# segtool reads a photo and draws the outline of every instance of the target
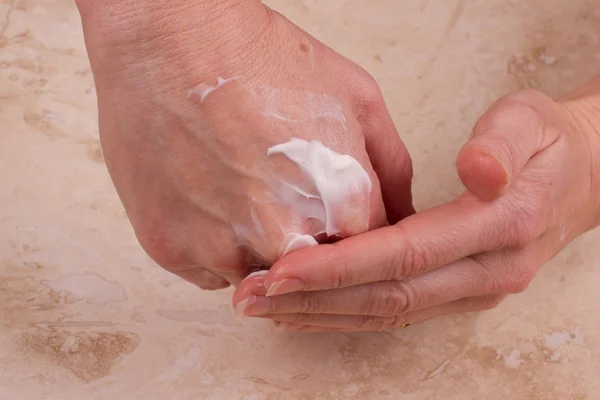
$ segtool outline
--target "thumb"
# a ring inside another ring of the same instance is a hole
[[[484,201],[496,199],[515,182],[521,171],[530,159],[547,148],[558,139],[559,133],[552,121],[557,113],[557,103],[539,91],[527,90],[505,96],[492,105],[475,125],[470,139],[459,152],[456,163],[459,176],[463,183],[469,191]]]

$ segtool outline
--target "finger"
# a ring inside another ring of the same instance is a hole
[[[265,278],[268,271],[263,270],[254,272],[247,276],[237,287],[232,297],[233,310],[235,315],[240,316],[244,316],[248,303],[252,303],[257,296],[265,296],[266,294]]]
[[[281,330],[287,330],[309,332],[346,332],[381,331],[424,322],[441,316],[481,311],[496,307],[506,296],[500,295],[489,295],[480,297],[466,298],[438,306],[393,317],[373,317],[358,315],[296,314],[276,314],[263,317],[271,319],[279,323],[275,325]]]
[[[374,169],[380,181],[382,196],[385,206],[389,223],[394,224],[415,212],[412,203],[411,187],[413,174],[412,161],[407,149],[401,139],[393,121],[385,105],[381,92],[377,90],[370,99],[364,99],[362,103],[363,111],[360,115],[359,120],[362,126],[366,142],[366,149]]]
[[[146,225],[136,229],[136,236],[140,244],[153,261],[168,271],[197,286],[205,290],[217,290],[230,286],[230,280],[221,274],[203,267],[203,265],[210,265],[199,260],[188,247],[184,240],[180,239],[181,232],[169,228],[165,228],[161,223],[162,220],[147,218],[145,221]]]
[[[299,291],[316,291],[342,288],[380,281],[403,280],[416,276],[474,254],[495,249],[513,240],[511,221],[497,204],[477,201],[468,196],[448,204],[424,211],[407,218],[394,226],[386,227],[340,241],[331,245],[323,245],[293,253],[276,263],[267,276],[268,297]]]
[[[464,145],[457,158],[457,167],[460,178],[469,191],[484,200],[492,200],[501,195],[517,178],[522,169],[530,159],[556,141],[560,133],[547,119],[558,113],[558,106],[548,96],[536,91],[523,91],[503,97],[491,106],[489,110],[483,115],[474,128],[471,139]]]
[[[299,292],[273,297],[265,297],[264,277],[246,280],[239,286],[234,295],[234,305],[239,315],[256,316],[271,314],[332,314],[351,315],[392,316],[451,302],[460,298],[477,296],[501,290],[497,285],[498,280],[472,258],[466,258],[439,269],[405,281],[384,281],[329,291],[307,292]],[[242,299],[247,301],[240,305]]]
[[[233,285],[238,286],[251,272],[265,268],[269,261],[264,259],[253,247],[239,242],[232,231],[227,226],[212,226],[209,237],[205,233],[205,224],[201,223],[190,223],[181,225],[178,232],[179,242],[186,243],[185,253],[179,257],[191,260],[192,269],[196,269],[200,266]],[[180,276],[183,270],[187,269],[185,265],[171,265],[166,268]],[[210,274],[203,274],[198,276],[200,279],[203,275],[208,276]]]
[[[174,273],[183,279],[195,285],[204,290],[217,290],[226,288],[230,286],[230,283],[223,277],[211,271],[201,267],[195,267],[188,269],[182,269],[178,270]]]

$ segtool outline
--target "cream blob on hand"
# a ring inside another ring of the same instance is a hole
[[[369,176],[360,163],[351,156],[340,154],[328,148],[318,141],[310,141],[294,138],[289,141],[269,148],[266,156],[283,155],[298,166],[304,178],[301,187],[299,183],[282,180],[279,196],[281,200],[301,217],[317,221],[318,230],[302,234],[294,232],[287,233],[284,238],[282,256],[296,250],[316,245],[316,241],[313,237],[324,233],[328,236],[338,235],[351,236],[367,231],[369,227],[370,201],[372,184]]]
[[[204,83],[198,85],[187,93],[187,99],[196,98],[202,105],[207,97],[212,93],[228,83],[233,81],[239,79],[239,77],[234,77],[226,79],[218,76],[216,86],[209,85]]]
[[[249,196],[247,206],[233,211],[234,217],[231,227],[239,245],[251,247],[255,251],[257,259],[261,259],[267,264],[300,249],[318,245],[316,237],[331,236],[349,237],[367,231],[369,224],[372,183],[368,174],[359,162],[351,156],[335,152],[317,140],[307,141],[296,137],[288,141],[269,148],[265,154],[272,160],[281,157],[274,165],[283,166],[282,170],[261,170],[254,178],[264,185],[265,193],[245,194]],[[235,76],[227,79],[217,77],[216,84],[209,82],[201,83],[187,93],[187,97],[203,105],[212,94],[240,79],[238,87],[263,107],[261,114],[269,120],[294,125],[293,129],[310,129],[325,120],[329,129],[333,123],[336,129],[347,130],[343,108],[336,99],[327,95],[309,92],[286,91],[262,85],[246,87],[241,77]],[[273,241],[280,241],[279,247],[273,248]],[[292,163],[291,168],[278,162]],[[299,124],[306,124],[305,128]]]

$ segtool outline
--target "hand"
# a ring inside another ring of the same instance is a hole
[[[413,212],[410,196],[411,164],[375,82],[364,70],[340,56],[256,0],[224,2],[104,1],[79,0],[87,46],[98,91],[100,136],[108,169],[141,245],[159,265],[204,289],[216,289],[237,284],[252,271],[268,268],[285,253],[337,237],[347,237],[392,223]],[[306,165],[297,165],[305,157]]]
[[[468,191],[452,202],[414,215],[393,226],[386,227],[332,244],[299,251],[277,262],[268,275],[247,279],[237,289],[233,301],[238,314],[272,319],[283,329],[303,331],[371,331],[403,326],[447,314],[482,310],[494,307],[508,294],[524,291],[539,268],[577,236],[598,224],[598,162],[600,126],[600,91],[579,90],[585,97],[571,96],[565,101],[555,102],[539,92],[525,91],[506,96],[493,105],[475,126],[472,137],[457,156],[458,172]],[[600,90],[600,79],[594,83]]]

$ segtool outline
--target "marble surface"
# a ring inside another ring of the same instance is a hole
[[[277,332],[266,322],[234,318],[230,308],[230,292],[202,292],[160,270],[148,260],[137,244],[107,174],[97,136],[94,86],[83,44],[78,16],[71,0],[0,0],[0,365],[0,399],[356,399],[596,399],[600,394],[600,305],[599,232],[593,232],[579,239],[542,270],[527,292],[510,298],[495,310],[481,314],[447,317],[404,330],[370,334],[294,334]],[[379,80],[397,125],[416,161],[415,196],[419,209],[441,203],[462,191],[453,168],[454,156],[480,112],[497,96],[520,87],[536,87],[556,96],[600,71],[600,11],[595,0],[450,0],[446,1],[346,0],[272,0],[268,3],[323,41],[368,69]]]

